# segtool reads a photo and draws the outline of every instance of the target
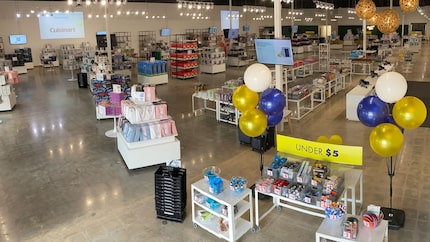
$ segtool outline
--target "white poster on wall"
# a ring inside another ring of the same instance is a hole
[[[58,39],[81,38],[85,38],[84,23],[83,12],[71,12],[67,13],[40,13],[39,21],[40,35],[41,39]]]

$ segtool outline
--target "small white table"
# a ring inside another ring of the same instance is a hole
[[[326,218],[323,221],[316,232],[315,237],[316,235],[316,242],[320,242],[323,238],[334,241],[343,242],[349,242],[353,241],[360,242],[382,242],[380,241],[388,242],[388,221],[382,220],[380,224],[376,228],[370,229],[364,226],[362,221],[360,217],[351,215],[344,215],[347,217],[351,217],[351,216],[355,217],[359,219],[359,229],[357,237],[355,240],[347,239],[342,237],[342,223],[337,221],[332,221]]]

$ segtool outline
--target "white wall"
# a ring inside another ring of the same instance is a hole
[[[6,53],[10,53],[19,46],[11,46],[8,42],[8,36],[11,34],[26,34],[28,39],[28,44],[24,46],[32,48],[34,63],[40,65],[39,56],[45,44],[51,44],[54,48],[58,48],[62,44],[72,44],[79,45],[83,42],[90,42],[94,47],[96,43],[95,32],[105,30],[106,22],[104,18],[87,18],[88,13],[103,15],[104,9],[99,6],[87,7],[84,3],[82,7],[68,6],[66,0],[60,1],[47,2],[43,1],[0,1],[0,35],[3,39]],[[132,46],[138,53],[138,31],[155,31],[159,40],[163,38],[168,42],[168,37],[160,37],[159,32],[161,28],[170,28],[173,34],[178,34],[185,33],[185,29],[203,29],[213,26],[218,27],[218,34],[222,34],[220,27],[220,10],[228,10],[228,6],[217,6],[212,10],[205,12],[210,18],[209,20],[191,20],[191,18],[183,17],[179,16],[179,11],[176,4],[144,3],[128,3],[120,8],[113,6],[109,6],[108,10],[114,15],[114,19],[109,19],[108,23],[110,32],[131,32],[132,36]],[[68,10],[73,11],[84,11],[85,38],[79,39],[41,40],[40,37],[38,20],[34,13],[29,19],[24,15],[32,10],[36,12],[44,10],[52,12],[56,10],[63,11]],[[249,13],[245,13],[240,20],[240,26],[249,25],[250,29],[249,33],[258,33],[259,26],[273,26],[273,19],[268,19],[261,21],[257,21],[251,20],[258,15]],[[317,9],[303,9],[304,15],[301,16],[302,20],[294,25],[325,25],[326,21],[321,21],[314,16]],[[357,19],[353,20],[349,20],[344,16],[347,16],[347,9],[338,9],[331,11],[332,15],[341,14],[345,17],[339,22],[327,22],[332,26],[332,30],[336,30],[338,25],[361,25],[361,21]],[[118,9],[124,10],[145,11],[150,18],[146,20],[145,16],[115,16]],[[405,14],[405,23],[408,24],[414,22],[428,22],[415,11],[414,13]],[[263,15],[273,15],[273,8],[267,8],[267,12]],[[312,17],[315,19],[311,22],[305,22],[304,17]],[[289,9],[282,9],[282,16],[287,16]],[[291,25],[291,20],[286,19],[282,23],[285,25]],[[239,10],[242,14],[242,7],[232,7],[232,10]],[[16,12],[22,12],[22,17],[18,19],[16,17]],[[430,7],[425,7],[424,10],[429,13]],[[161,19],[151,18],[158,15]],[[164,15],[166,19],[161,18]]]

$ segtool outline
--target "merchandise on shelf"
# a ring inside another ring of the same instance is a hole
[[[271,165],[271,167],[266,170],[266,176],[259,179],[256,183],[256,189],[261,192],[266,193],[271,193],[294,200],[313,205],[314,206],[325,208],[330,205],[332,201],[337,201],[344,189],[344,180],[343,175],[329,175],[329,170],[325,164],[317,161],[312,165],[311,161],[305,160],[300,162],[294,161],[287,161],[286,159],[282,159],[280,155],[276,155]]]
[[[167,70],[166,66],[167,62],[165,61],[156,61],[152,62],[148,61],[140,61],[137,63],[138,67],[138,74],[140,75],[151,76],[167,74]]]
[[[288,89],[288,91],[287,96],[288,94],[288,99],[298,100],[308,95],[312,92],[312,85],[308,84],[304,84],[306,85],[297,85],[292,87]]]

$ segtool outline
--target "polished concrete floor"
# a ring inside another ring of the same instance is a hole
[[[191,199],[188,197],[186,221],[179,223],[156,219],[154,200],[154,173],[158,166],[129,171],[116,148],[116,139],[105,137],[104,132],[113,128],[113,120],[96,120],[94,102],[88,89],[79,89],[77,83],[67,81],[72,73],[58,69],[51,71],[41,68],[36,68],[21,76],[21,82],[15,85],[18,101],[13,111],[0,112],[0,216],[0,241],[221,241],[201,228],[194,229],[191,218]],[[168,102],[168,111],[177,123],[181,145],[182,164],[187,170],[187,191],[190,196],[190,184],[202,178],[202,169],[213,164],[221,168],[223,177],[242,176],[253,182],[259,177],[259,155],[247,146],[239,144],[236,127],[228,124],[216,122],[214,113],[204,112],[194,115],[191,111],[191,96],[196,84],[203,83],[212,88],[221,86],[224,81],[242,76],[247,67],[229,67],[227,72],[213,75],[201,74],[199,78],[184,80],[170,79],[169,84],[157,86],[157,95]],[[428,163],[430,138],[430,128],[419,128],[405,132],[405,144],[398,158],[397,174],[394,178],[394,207],[405,210],[406,214],[405,227],[398,231],[389,231],[389,241],[430,241],[430,167]],[[347,121],[345,117],[345,95],[352,85],[347,90],[340,92],[300,121],[292,121],[293,133],[286,129],[282,134],[312,140],[321,135],[339,134],[346,145],[364,146],[364,205],[373,204],[389,206],[389,183],[385,159],[378,156],[370,149],[368,138],[371,129],[358,122]],[[284,209],[279,212],[275,211],[261,221],[261,231],[254,233],[248,232],[239,241],[314,241],[315,232],[322,219]],[[407,80],[430,81],[430,70],[427,65],[430,49],[428,44],[424,44],[423,50],[413,56],[412,72],[405,74]],[[398,60],[396,52],[391,58],[397,65],[397,71],[403,72],[405,64]],[[269,164],[276,150],[272,149],[264,154],[264,163]],[[355,76],[353,86],[363,77]],[[266,200],[262,206],[270,205]]]

